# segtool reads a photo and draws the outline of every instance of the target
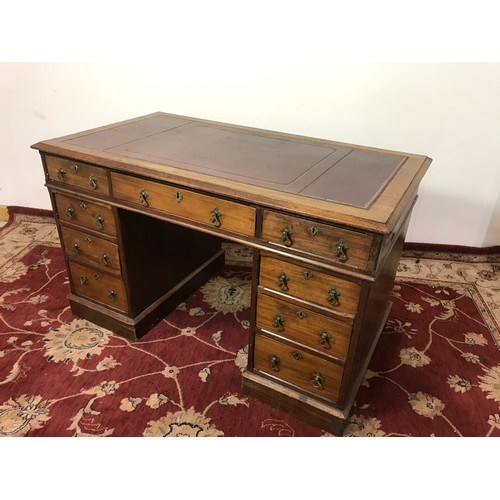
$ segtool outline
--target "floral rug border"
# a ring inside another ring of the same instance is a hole
[[[465,254],[450,252],[424,252],[404,251],[399,263],[396,282],[401,281],[408,283],[420,283],[435,287],[440,286],[447,286],[459,291],[467,293],[473,300],[498,349],[500,349],[500,266],[496,263],[500,262],[500,254]]]

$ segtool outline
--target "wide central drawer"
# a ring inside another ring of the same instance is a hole
[[[318,304],[334,311],[347,314],[353,317],[357,311],[361,288],[359,284],[330,274],[317,271],[305,265],[294,264],[267,256],[261,256],[259,284],[269,289]]]
[[[343,370],[341,366],[329,361],[315,356],[307,352],[292,347],[284,343],[269,338],[258,333],[255,338],[255,350],[254,367],[258,370],[271,375],[314,394],[334,402],[338,400]]]
[[[351,335],[352,325],[298,306],[265,294],[259,294],[257,300],[257,318],[256,323],[257,327],[301,344],[322,353],[345,361],[348,350]]]
[[[143,207],[159,210],[169,214],[192,220],[200,223],[254,237],[255,230],[256,208],[233,202],[214,196],[206,195],[189,190],[153,181],[146,180],[118,173],[111,173],[113,196],[117,199],[133,203]]]

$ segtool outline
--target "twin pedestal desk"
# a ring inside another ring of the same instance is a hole
[[[243,392],[335,434],[341,434],[390,308],[389,297],[418,185],[431,161],[427,157],[249,128],[163,113],[153,114],[32,145],[40,152],[71,284],[69,301],[75,314],[133,340],[142,336],[225,263],[221,240],[240,243],[253,249],[252,305],[247,367],[242,376]]]

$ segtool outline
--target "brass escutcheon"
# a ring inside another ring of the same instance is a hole
[[[310,271],[307,270],[302,273],[305,279],[309,280],[310,279],[313,277],[313,273]]]
[[[308,228],[308,231],[311,236],[315,236],[319,233],[319,229],[317,227],[313,226],[312,226]]]
[[[178,191],[175,191],[174,196],[175,200],[179,203],[183,201],[183,196],[182,192]]]
[[[92,175],[89,178],[89,184],[92,189],[97,189],[97,180],[98,180],[96,176]]]

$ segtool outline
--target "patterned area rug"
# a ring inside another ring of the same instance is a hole
[[[400,261],[395,285],[392,292],[393,307],[357,397],[356,405],[344,435],[361,436],[500,436],[500,254],[481,255],[468,253],[406,251]]]
[[[248,249],[230,245],[227,250],[229,264],[135,344],[72,315],[66,300],[69,285],[53,219],[49,215],[12,207],[10,223],[0,230],[0,436],[330,436],[322,431],[241,393],[241,373],[246,364],[248,336],[251,273],[247,265],[252,255]],[[453,254],[406,251],[400,263],[397,282],[392,293],[394,305],[353,408],[344,436],[500,436],[500,282],[500,255]]]

